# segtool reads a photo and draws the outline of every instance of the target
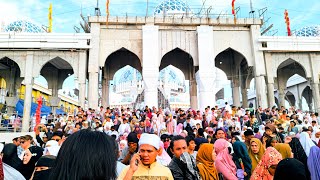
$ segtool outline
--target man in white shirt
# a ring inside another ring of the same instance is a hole
[[[118,131],[120,136],[121,136],[125,133],[128,133],[128,135],[131,131],[129,123],[128,125],[128,120],[129,119],[125,118],[121,121],[123,121],[122,124],[120,124]]]
[[[114,124],[111,120],[110,116],[107,116],[105,121],[104,124],[104,129],[105,131],[109,131],[110,130],[113,125],[114,127]]]

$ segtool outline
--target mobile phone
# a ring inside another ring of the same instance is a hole
[[[138,166],[139,162],[136,158],[135,163],[135,165]]]

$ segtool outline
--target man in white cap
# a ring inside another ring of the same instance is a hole
[[[173,180],[173,177],[170,170],[166,167],[157,162],[156,159],[157,156],[160,152],[160,139],[157,135],[145,133],[141,135],[138,145],[139,143],[139,152],[135,154],[132,158],[130,162],[130,165],[128,166],[123,170],[118,178],[120,180],[143,179],[148,179],[151,177],[155,179],[164,179]]]

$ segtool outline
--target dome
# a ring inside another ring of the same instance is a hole
[[[159,5],[158,5],[154,11],[155,16],[160,15],[158,16],[165,15],[182,15],[187,13],[191,13],[191,9],[189,7],[186,3],[185,1],[181,0],[165,0]]]
[[[40,33],[44,31],[38,26],[33,23],[23,20],[18,20],[13,22],[12,22],[8,25],[5,28],[5,32],[19,32],[36,33]]]
[[[129,82],[133,80],[134,78],[134,73],[136,73],[136,76],[135,77],[137,81],[142,80],[142,76],[139,71],[128,65],[126,67],[120,70],[119,74],[121,74],[119,78],[117,77],[116,85],[117,84],[127,82]]]
[[[320,35],[320,25],[315,25],[311,26],[307,26],[300,29],[294,32],[295,37],[296,36],[307,37],[319,37]]]
[[[180,85],[181,85],[185,84],[184,79],[183,80],[184,76],[182,72],[181,71],[178,75],[177,72],[178,71],[180,70],[176,68],[175,67],[171,65],[167,67],[162,70],[161,70],[159,75],[161,80],[163,81],[176,83]]]

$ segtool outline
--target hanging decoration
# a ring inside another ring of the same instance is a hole
[[[52,3],[50,3],[49,8],[48,20],[49,22],[48,29],[48,33],[51,33],[52,31]]]
[[[35,117],[36,115],[36,125],[34,131],[36,131],[37,124],[38,126],[40,123],[41,117],[41,113],[42,101],[42,97],[40,96],[37,100],[38,107],[37,105],[37,107]]]
[[[232,13],[234,17],[234,24],[236,24],[237,19],[236,18],[235,5],[235,0],[232,0]]]
[[[288,12],[286,9],[284,13],[286,26],[287,28],[287,32],[288,36],[291,36],[290,21],[288,14]]]
[[[109,0],[107,0],[106,3],[106,16],[107,14],[106,19],[106,26],[108,26],[108,20],[110,12],[109,11]]]
[[[235,0],[232,0],[232,14],[235,15]]]

